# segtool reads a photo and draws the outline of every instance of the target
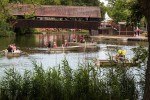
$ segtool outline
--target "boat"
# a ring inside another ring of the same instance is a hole
[[[82,46],[80,47],[91,48],[96,48],[97,47],[97,43],[95,42],[91,43],[93,42],[87,42],[83,43],[77,42],[69,42],[69,45]]]
[[[118,65],[120,65],[124,67],[133,67],[138,65],[138,63],[134,63],[131,61],[123,61],[109,60],[94,60],[95,65],[98,67],[114,67]]]
[[[123,48],[115,45],[107,45],[106,48],[109,49],[114,49],[119,50],[117,49],[121,49]]]
[[[52,48],[48,48],[48,51],[76,51],[80,50],[81,46],[69,46],[65,47],[60,47]]]
[[[5,56],[10,57],[20,57],[21,55],[21,53],[14,53],[9,52],[5,53]]]
[[[66,46],[68,47],[58,46],[60,47],[50,48],[29,48],[29,52],[33,52],[31,53],[35,52],[33,53],[37,52],[48,53],[60,53],[65,52],[78,51],[80,50],[81,46]]]
[[[22,50],[17,50],[14,52],[9,52],[6,50],[4,50],[4,55],[7,57],[11,57],[9,58],[14,57],[20,57],[22,55],[27,55],[27,53],[20,51]]]

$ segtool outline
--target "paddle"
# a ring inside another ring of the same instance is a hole
[[[1,50],[0,53],[0,58],[2,55],[3,57],[6,50],[5,48],[5,50]]]
[[[3,53],[7,50],[5,49],[6,50],[1,50],[0,53]]]

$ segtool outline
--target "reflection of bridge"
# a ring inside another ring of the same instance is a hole
[[[100,13],[100,9],[99,7],[87,6],[57,6],[39,5],[26,5],[28,4],[23,5],[17,4],[19,5],[9,5],[10,13],[15,16],[17,16],[18,19],[14,21],[14,27],[23,27],[40,28],[62,28],[79,29],[96,30],[97,30],[99,25],[99,21],[101,17]],[[24,19],[25,17],[29,17],[30,15],[30,19]]]

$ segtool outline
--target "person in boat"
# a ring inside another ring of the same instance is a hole
[[[77,38],[78,37],[74,36],[72,41],[75,42],[77,42]]]
[[[21,50],[18,49],[15,43],[13,44],[12,45],[12,52],[15,53],[21,53]]]
[[[51,41],[47,42],[47,47],[50,48],[52,47]]]
[[[7,49],[8,52],[12,52],[13,50],[12,45],[10,44]]]
[[[67,40],[65,40],[65,42],[64,46],[67,47],[69,46],[67,45],[69,45]]]
[[[118,50],[118,54],[115,56],[114,56],[117,61],[124,61],[125,60],[126,50]]]
[[[12,43],[12,50],[14,53],[17,49],[15,42],[13,45]]]
[[[84,36],[83,38],[83,34],[80,38],[80,43],[84,43],[85,41]]]
[[[73,38],[73,42],[76,42],[76,40],[77,39]]]
[[[57,43],[55,42],[54,41],[53,48],[57,48]]]
[[[17,49],[15,42],[14,44],[10,44],[7,49],[8,52],[15,53],[20,53],[21,51]]]

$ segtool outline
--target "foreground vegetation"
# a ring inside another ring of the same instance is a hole
[[[135,79],[133,75],[128,73],[126,68],[122,69],[123,68],[111,68],[106,70],[109,70],[105,73],[101,71],[103,69],[95,69],[95,66],[88,64],[85,66],[80,65],[78,69],[76,70],[71,69],[66,59],[62,61],[62,66],[59,66],[55,68],[51,68],[45,71],[42,67],[42,66],[43,65],[39,66],[36,64],[34,64],[34,70],[32,71],[28,71],[26,70],[23,75],[22,75],[13,68],[5,71],[6,76],[2,78],[0,88],[0,99],[3,100],[123,100],[127,99],[132,100],[136,100],[138,97],[138,91],[136,88],[136,84]]]

